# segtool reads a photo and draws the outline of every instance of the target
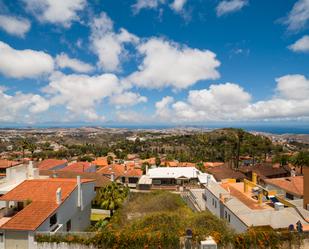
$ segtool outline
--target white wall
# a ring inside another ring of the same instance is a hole
[[[206,201],[206,207],[210,212],[214,214],[218,217],[220,218],[221,217],[220,212],[220,203],[219,198],[218,198],[213,194],[206,188],[205,191],[206,198],[205,203]]]
[[[58,223],[63,225],[62,231],[66,231],[66,224],[68,220],[71,220],[71,225],[72,231],[82,231],[86,229],[90,225],[91,203],[92,200],[95,196],[94,187],[95,185],[93,181],[89,183],[85,183],[81,184],[82,188],[82,197],[83,209],[77,208],[78,196],[78,192],[76,188],[60,207],[56,210]],[[49,226],[49,217],[36,231],[49,231],[50,227]],[[56,192],[55,194],[55,200],[56,198]],[[51,217],[54,213],[49,216]]]

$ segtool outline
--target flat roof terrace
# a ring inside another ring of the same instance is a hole
[[[249,208],[253,210],[258,210],[272,209],[274,208],[269,205],[266,204],[268,203],[264,203],[261,205],[259,204],[257,199],[254,199],[252,193],[252,187],[248,187],[248,191],[246,194],[244,191],[244,184],[243,182],[240,182],[236,183],[221,183],[221,187],[222,187],[229,192],[231,193],[229,194],[236,198],[244,204]]]

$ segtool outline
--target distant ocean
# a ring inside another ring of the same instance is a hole
[[[200,128],[207,129],[228,128],[226,127],[233,128],[241,128],[247,131],[253,131],[270,133],[275,134],[309,134],[309,125],[301,125],[295,126],[285,125],[283,126],[277,125],[228,125],[230,124],[224,125],[220,124],[220,125],[186,125],[152,125],[144,124],[146,125],[136,124],[132,125],[128,124],[99,124],[95,125],[91,124],[43,124],[30,126],[22,125],[0,125],[0,129],[8,129],[13,128],[13,129],[36,128],[70,128],[89,127],[93,127],[116,128],[124,128],[133,130],[142,129],[160,129],[183,128]]]

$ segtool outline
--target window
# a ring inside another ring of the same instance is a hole
[[[225,211],[224,214],[225,219],[227,219],[227,211]]]
[[[286,193],[286,198],[292,200],[294,199],[294,196],[292,194],[288,193]]]
[[[217,201],[215,201],[215,208],[217,208]]]
[[[69,220],[68,222],[67,220],[66,226],[66,230],[67,232],[71,231],[71,220]]]
[[[2,233],[0,233],[0,243],[3,243],[4,241],[4,234]]]
[[[230,222],[230,214],[228,214],[228,222]]]
[[[50,217],[50,227],[51,227],[56,224],[57,224],[57,214],[56,213]]]

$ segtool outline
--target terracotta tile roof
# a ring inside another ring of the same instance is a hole
[[[69,164],[69,165],[62,169],[59,170],[64,171],[68,171],[81,172],[85,172],[91,168],[92,166],[92,164],[88,162],[77,162],[75,163]]]
[[[154,157],[150,158],[149,158],[142,161],[144,163],[145,162],[146,164],[146,162],[150,164],[150,165],[154,165],[156,160],[156,158]]]
[[[206,169],[207,173],[208,173],[212,174],[217,181],[222,181],[220,180],[231,178],[241,180],[245,179],[246,177],[243,173],[232,169],[227,165],[223,165],[221,166],[209,168]]]
[[[95,159],[92,163],[96,165],[97,166],[103,167],[108,166],[108,162],[107,157],[99,157]]]
[[[294,194],[298,196],[303,196],[304,192],[304,180],[303,176],[296,176],[294,177],[285,177],[281,178],[265,179],[264,181],[269,184],[276,186],[286,191],[286,192]]]
[[[42,170],[41,172],[40,170],[40,175],[54,177],[52,176],[56,176],[58,178],[72,178],[76,179],[77,176],[79,176],[83,179],[91,179],[95,180],[95,187],[99,188],[107,185],[110,183],[110,179],[107,177],[95,172],[78,172],[70,171],[52,170]]]
[[[179,162],[178,165],[178,167],[195,167],[196,165],[196,163],[186,162]]]
[[[46,159],[44,160],[38,164],[38,168],[41,170],[47,170],[52,169],[60,165],[67,163],[67,161],[66,160],[50,159]]]
[[[8,159],[0,159],[0,168],[4,169],[7,168],[21,164],[21,162],[6,160]]]
[[[167,167],[178,167],[178,162],[172,161],[166,161],[165,164]]]
[[[266,178],[271,178],[278,177],[286,175],[286,176],[289,175],[289,169],[284,167],[281,167],[277,168],[272,166],[274,165],[270,164],[258,164],[254,166],[246,166],[240,167],[240,169],[239,170],[244,173],[253,172],[257,173],[259,177],[263,179]]]
[[[122,176],[132,176],[130,177],[136,176],[140,176],[144,173],[141,171],[143,170],[126,167],[123,165],[118,164],[114,164],[102,168],[97,171],[99,173],[105,175],[109,175],[107,176],[114,174],[116,178]]]
[[[207,168],[212,167],[216,167],[224,165],[224,163],[222,162],[204,162],[204,167]]]
[[[45,179],[27,180],[22,183],[6,194],[0,197],[0,201],[24,201],[31,200],[30,204],[20,211],[9,220],[0,227],[2,229],[27,230],[33,231],[37,229],[59,206],[56,202],[56,192],[59,187],[62,191],[62,201],[64,201],[73,191],[77,187],[76,179],[63,179],[55,178],[53,179]],[[82,179],[81,182],[83,183],[93,181],[88,179]]]

